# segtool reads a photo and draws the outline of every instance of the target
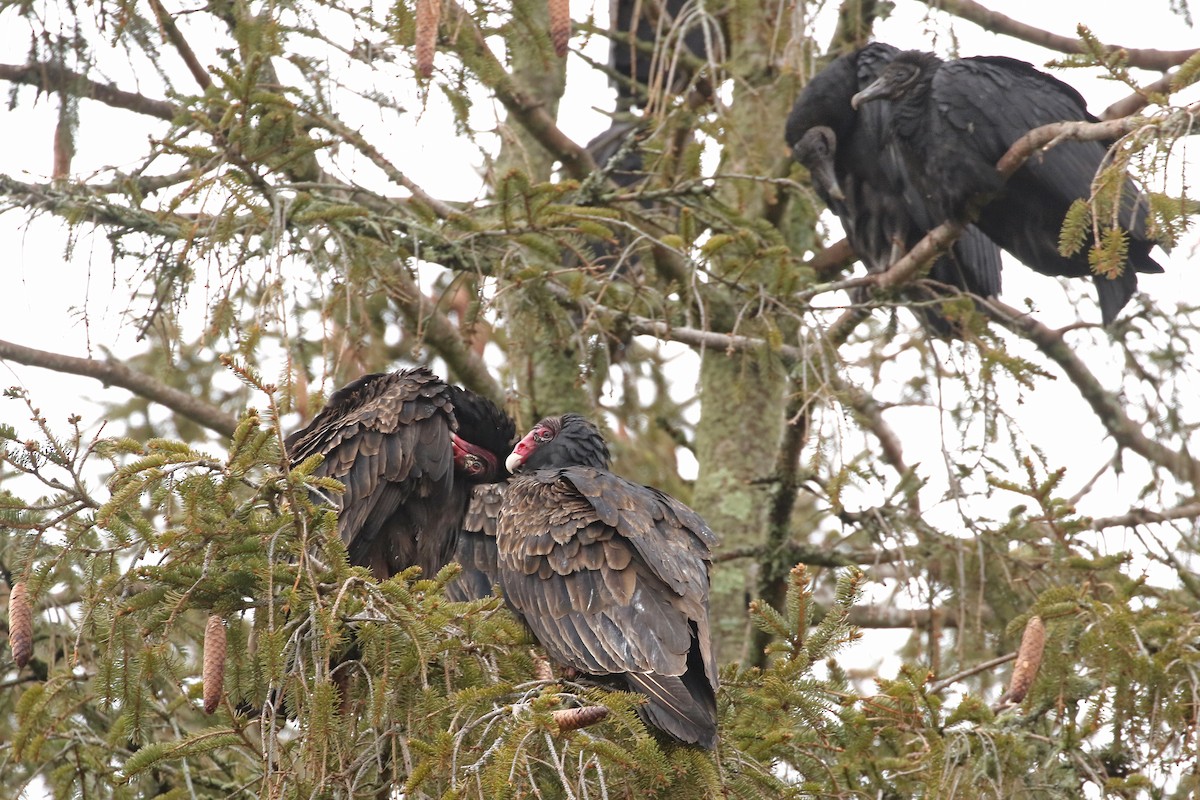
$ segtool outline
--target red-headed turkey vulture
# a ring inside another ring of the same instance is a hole
[[[1128,177],[1120,187],[1119,221],[1127,246],[1121,273],[1113,277],[1093,273],[1086,246],[1068,257],[1059,252],[1061,227],[1072,202],[1091,198],[1094,179],[1106,161],[1109,141],[1062,141],[1028,159],[1005,184],[994,167],[1011,146],[1031,129],[1059,121],[1098,121],[1087,110],[1084,99],[1070,86],[1022,61],[996,56],[967,58],[945,61],[929,53],[908,51],[897,54],[876,80],[857,93],[851,102],[861,111],[868,102],[890,102],[889,135],[905,161],[914,187],[929,202],[936,224],[948,219],[965,219],[974,203],[983,202],[976,224],[985,235],[1038,273],[1071,277],[1093,277],[1105,325],[1111,323],[1137,289],[1137,273],[1155,273],[1164,271],[1148,254],[1155,244],[1147,229],[1147,202]]]
[[[718,677],[709,624],[709,561],[717,537],[696,513],[662,492],[624,480],[608,471],[609,451],[597,427],[579,415],[544,418],[517,445],[505,464],[513,472],[497,524],[500,582],[508,602],[520,613],[552,661],[607,682],[622,684],[648,698],[640,713],[650,724],[681,742],[714,748],[717,740],[715,695]]]
[[[491,401],[443,381],[424,366],[392,372],[363,375],[334,393],[322,411],[305,427],[289,435],[284,443],[293,465],[317,453],[325,457],[315,474],[333,478],[345,484],[345,493],[332,499],[339,512],[338,529],[353,564],[368,567],[381,581],[415,564],[430,578],[451,559],[473,485],[502,477],[501,462],[516,431],[512,420]]]

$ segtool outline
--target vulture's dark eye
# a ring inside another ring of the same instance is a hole
[[[533,436],[534,441],[540,444],[550,441],[553,437],[551,433],[544,428],[535,429]]]
[[[465,472],[470,475],[476,475],[482,473],[485,468],[485,463],[481,457],[474,455],[467,455],[463,460],[462,467]]]

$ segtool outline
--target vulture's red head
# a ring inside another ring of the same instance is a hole
[[[486,398],[455,386],[450,386],[457,431],[451,435],[456,472],[473,482],[486,482],[499,481],[504,475],[500,461],[508,451],[515,434],[515,424],[505,412]]]
[[[578,414],[569,413],[561,416],[544,418],[518,442],[505,464],[509,472],[551,469],[573,466],[589,466],[601,469],[608,469],[610,457],[607,445],[596,425]]]

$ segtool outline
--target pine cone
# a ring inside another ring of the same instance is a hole
[[[1027,623],[1021,641],[1008,690],[1002,698],[1002,702],[1015,705],[1023,701],[1039,670],[1043,655],[1046,635],[1044,623],[1040,616],[1033,616]]]
[[[442,0],[416,0],[415,49],[417,71],[422,77],[429,78],[432,74],[434,57],[436,49],[438,27],[441,11]]]
[[[18,668],[23,668],[31,658],[33,646],[32,629],[32,610],[25,583],[20,581],[12,586],[9,598],[9,641],[14,661]]]
[[[554,680],[553,672],[550,663],[546,658],[536,651],[531,648],[530,653],[532,657],[534,665],[534,676],[536,680],[543,681],[550,681]]]
[[[203,645],[203,693],[205,714],[213,714],[220,702],[223,689],[223,682],[227,648],[225,626],[220,616],[213,614],[208,618]]]
[[[568,45],[571,34],[571,22],[569,4],[569,0],[548,0],[550,34],[556,55],[561,58],[565,58],[568,52]]]
[[[608,717],[609,711],[605,706],[589,706],[557,710],[553,712],[553,718],[561,733],[589,726],[597,723]]]

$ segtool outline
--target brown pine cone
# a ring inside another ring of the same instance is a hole
[[[597,723],[608,717],[609,711],[605,706],[589,706],[557,710],[553,712],[553,718],[561,733],[589,726]]]
[[[203,645],[203,687],[204,711],[208,714],[213,714],[221,700],[227,647],[225,626],[220,616],[213,614],[208,618]]]
[[[33,651],[32,610],[25,582],[19,581],[12,586],[9,598],[9,641],[14,661],[19,668],[23,668],[29,661]]]
[[[1033,616],[1027,623],[1021,641],[1008,690],[1002,698],[1003,702],[1014,705],[1022,702],[1035,679],[1041,663],[1044,651],[1046,634],[1044,623],[1040,616]]]
[[[571,22],[569,4],[569,0],[548,0],[548,4],[550,27],[550,34],[554,47],[556,55],[561,58],[565,58],[568,51],[568,45],[571,34]]]
[[[442,0],[416,0],[415,51],[417,70],[421,76],[427,78],[432,75],[434,57],[436,49],[438,27],[441,11]]]

